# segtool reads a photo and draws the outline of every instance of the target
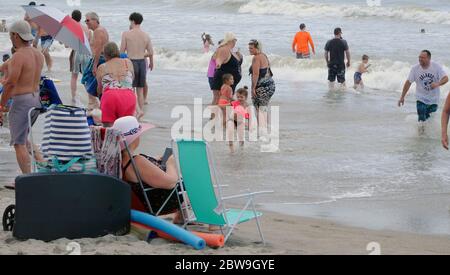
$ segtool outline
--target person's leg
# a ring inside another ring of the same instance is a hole
[[[220,97],[220,91],[216,90],[213,90],[213,98],[211,106],[212,105],[217,105]]]
[[[345,71],[345,67],[343,68],[339,68],[337,74],[337,76],[336,76],[341,89],[345,89],[346,87]]]
[[[144,104],[147,105],[149,104],[148,95],[149,89],[147,81],[145,81],[144,92]]]
[[[337,74],[335,69],[331,66],[329,66],[328,73],[329,89],[331,91],[333,91],[335,87],[335,83]]]
[[[71,78],[71,89],[72,105],[75,106],[77,102],[76,103],[77,93],[77,88],[78,74],[76,73],[72,73]]]
[[[48,48],[44,50],[43,53],[47,67],[49,73],[50,72],[52,71],[52,67],[53,63],[52,59],[49,53],[49,49]]]
[[[145,114],[144,109],[145,100],[144,97],[144,88],[136,88],[137,97],[138,109],[138,114],[137,116],[138,120],[142,119],[142,116],[143,118]]]
[[[17,161],[21,170],[23,174],[30,174],[31,172],[31,161],[29,153],[26,145],[14,145],[14,149],[15,147]]]
[[[421,122],[425,122],[427,119],[427,105],[419,101],[417,101],[417,105],[418,121]]]

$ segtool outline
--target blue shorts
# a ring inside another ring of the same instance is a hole
[[[48,35],[46,36],[41,37],[41,47],[44,49],[49,49],[53,43],[54,40],[53,40],[52,36]]]
[[[419,122],[424,122],[428,120],[430,118],[431,114],[436,112],[438,108],[438,105],[436,104],[429,105],[422,103],[424,102],[417,101],[417,106],[418,118]]]
[[[360,84],[362,80],[362,73],[358,72],[355,72],[354,77],[354,83],[356,84]]]
[[[209,85],[211,90],[215,90],[213,89],[214,85],[214,77],[208,77],[208,79]]]

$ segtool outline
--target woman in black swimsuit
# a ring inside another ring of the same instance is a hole
[[[219,91],[223,84],[222,79],[224,74],[229,74],[233,75],[234,79],[234,85],[232,86],[233,92],[234,92],[238,84],[242,78],[241,69],[242,61],[242,56],[238,53],[233,53],[232,50],[236,45],[237,39],[233,33],[226,33],[225,37],[220,45],[220,47],[217,51],[216,62],[216,71],[215,73],[212,87],[214,91]]]

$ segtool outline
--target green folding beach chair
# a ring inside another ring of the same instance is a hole
[[[205,141],[197,140],[179,140],[173,142],[174,154],[177,161],[179,176],[184,183],[183,190],[183,194],[187,195],[185,202],[189,201],[189,206],[184,205],[183,210],[185,214],[185,226],[191,222],[195,222],[219,226],[225,236],[225,243],[228,239],[237,225],[255,219],[259,233],[263,243],[265,244],[265,240],[261,228],[259,219],[263,214],[256,211],[254,200],[256,195],[273,193],[273,191],[256,192],[233,196],[223,197],[222,186],[218,184],[218,175],[209,145]],[[225,202],[236,199],[247,199],[247,201],[242,209],[227,209]]]

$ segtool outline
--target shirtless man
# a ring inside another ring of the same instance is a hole
[[[41,108],[39,93],[39,84],[44,62],[44,57],[42,53],[30,45],[34,38],[31,31],[31,27],[26,21],[22,20],[14,23],[9,30],[12,43],[16,50],[15,54],[13,55],[8,64],[8,74],[0,102],[0,123],[3,123],[3,111],[6,111],[5,106],[10,98],[13,98],[13,103],[9,112],[9,121],[11,137],[11,146],[14,146],[18,163],[22,173],[26,174],[31,173],[30,158],[27,147],[27,139],[29,130],[28,123],[28,113],[31,108]],[[34,118],[38,118],[35,114]]]
[[[98,15],[94,12],[90,12],[85,15],[86,19],[85,22],[89,29],[93,31],[93,39],[92,48],[93,60],[92,73],[94,77],[94,81],[96,81],[95,79],[98,66],[105,63],[103,52],[104,47],[109,41],[109,35],[106,29],[100,25],[100,20]],[[99,105],[97,97],[97,86],[95,82],[95,85],[91,85],[87,91],[89,95],[89,104],[88,109],[98,109]]]
[[[146,77],[147,67],[145,59],[148,56],[150,60],[148,68],[153,71],[153,47],[149,35],[140,29],[141,24],[143,21],[143,16],[138,13],[132,13],[129,18],[130,22],[130,30],[123,33],[122,38],[120,51],[123,53],[127,53],[129,59],[132,61],[134,69],[135,75],[133,86],[136,90],[138,101],[138,111],[137,118],[140,119],[144,116],[144,108],[145,100],[144,89],[146,85]]]

